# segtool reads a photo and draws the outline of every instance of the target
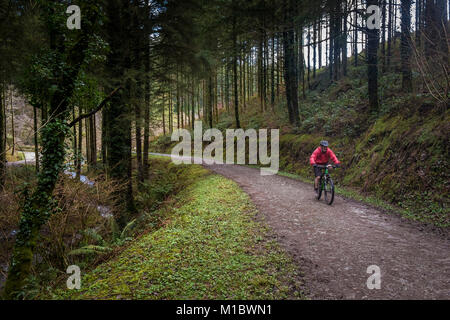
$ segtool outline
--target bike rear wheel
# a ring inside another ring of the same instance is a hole
[[[325,202],[329,205],[331,205],[333,203],[334,199],[334,184],[331,178],[329,176],[326,180],[325,178],[324,189],[324,194]]]

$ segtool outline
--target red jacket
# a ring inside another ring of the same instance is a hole
[[[329,148],[326,149],[328,150],[324,153],[322,152],[321,147],[318,147],[312,154],[310,158],[310,164],[312,165],[316,164],[320,165],[324,165],[328,163],[330,159],[336,164],[340,163],[333,151]]]

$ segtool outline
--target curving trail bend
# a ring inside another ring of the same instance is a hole
[[[404,219],[394,214],[387,214],[358,202],[337,196],[332,206],[315,199],[312,186],[296,180],[276,175],[261,176],[259,169],[236,165],[204,165],[209,169],[237,182],[245,192],[249,194],[265,221],[271,228],[275,237],[280,244],[293,258],[301,272],[306,294],[313,299],[450,299],[450,235],[446,232],[439,232],[430,227]],[[366,283],[369,276],[366,269],[371,265],[377,265],[381,271],[381,288],[369,290]]]

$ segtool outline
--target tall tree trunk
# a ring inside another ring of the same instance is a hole
[[[162,107],[161,105],[162,111],[162,120],[163,134],[165,137],[166,133],[166,128],[165,111],[165,101],[166,103],[165,96],[165,92],[163,92],[162,101]]]
[[[102,117],[101,136],[101,149],[102,161],[103,167],[106,167],[107,151],[107,145],[106,141],[107,133],[106,135],[107,125],[106,127],[107,119],[107,109],[105,106],[102,110]]]
[[[385,72],[386,68],[386,0],[381,0],[382,4],[381,9],[382,18],[381,25],[381,33],[382,37],[381,42],[382,45],[381,50],[381,55],[380,59],[382,63],[382,72]]]
[[[297,68],[294,45],[295,46],[294,36],[293,19],[291,10],[292,10],[292,0],[283,0],[284,7],[284,19],[285,25],[283,33],[284,53],[285,60],[284,63],[284,75],[286,87],[286,96],[290,123],[295,126],[299,126],[298,101],[298,97],[297,92],[298,88],[297,79]]]
[[[168,91],[169,97],[169,108],[168,112],[169,116],[169,134],[172,134],[173,130],[173,113],[172,96],[172,89],[173,88],[169,87],[169,93]]]
[[[83,146],[82,125],[83,121],[79,121],[78,124],[78,146],[76,158],[77,162],[76,163],[76,179],[79,180],[81,175],[81,171],[82,153],[82,144]],[[82,114],[82,108],[80,105],[79,109],[79,113]]]
[[[388,4],[389,9],[388,10],[389,14],[388,25],[388,30],[387,34],[388,38],[387,43],[387,49],[386,64],[388,68],[390,66],[392,50],[391,48],[392,46],[392,40],[393,20],[393,0],[388,0],[389,2],[389,6]]]
[[[39,154],[38,135],[38,129],[37,112],[37,108],[34,104],[33,106],[33,133],[34,137],[35,157],[35,166],[36,172],[38,175],[39,171]]]
[[[228,113],[230,110],[230,104],[229,85],[229,73],[228,58],[225,63],[225,99],[226,109]]]
[[[308,40],[307,49],[307,77],[308,87],[309,91],[311,89],[310,80],[311,62],[311,56],[310,52],[311,46],[311,34],[308,26],[307,31],[307,42]]]
[[[195,117],[194,98],[195,100],[195,88],[194,90],[195,85],[194,81],[194,77],[191,77],[191,126],[192,130],[194,129]],[[170,99],[171,101],[171,98]]]
[[[211,70],[208,78],[207,89],[207,102],[208,100],[207,107],[207,116],[209,128],[213,128],[213,82],[211,72],[212,72]],[[237,80],[235,77],[236,82],[234,82],[235,88],[235,93],[237,96]]]
[[[97,162],[97,152],[96,125],[96,116],[94,113],[90,118],[90,128],[91,126],[90,140],[91,152],[90,150],[92,167],[96,168]]]
[[[417,50],[420,50],[421,44],[422,21],[422,10],[423,0],[417,0],[416,3],[416,13],[415,24],[416,28],[415,39],[415,45]]]
[[[11,121],[11,125],[12,143],[12,149],[11,154],[14,155],[15,153],[15,129],[14,118],[13,99],[13,92],[12,87],[11,85],[10,92],[10,107]]]
[[[243,63],[243,75],[242,73],[243,79],[242,83],[243,85],[243,109],[244,111],[247,107],[246,90],[246,71],[245,73],[246,67],[246,54],[243,48],[243,57],[242,55]]]
[[[250,51],[247,57],[247,64],[246,62],[247,68],[247,93],[248,99],[249,101],[252,96],[253,77],[252,74],[252,49],[250,46]]]
[[[348,38],[347,33],[347,24],[348,10],[347,3],[345,0],[344,5],[342,19],[343,28],[342,39],[342,62],[343,76],[347,76],[347,54],[348,56],[347,49],[347,42]]]
[[[378,112],[378,57],[377,57],[379,38],[379,31],[377,28],[371,29],[367,28],[368,42],[367,50],[368,56],[367,60],[368,68],[368,83],[369,103],[371,112]],[[378,0],[367,0],[367,6],[374,5],[378,5]]]
[[[177,117],[177,128],[180,129],[180,120],[181,122],[180,115],[181,102],[180,99],[180,89],[179,78],[179,74],[177,70],[176,79],[176,99]]]
[[[207,106],[209,102],[208,103],[209,89],[208,90],[206,81],[207,82],[208,81],[204,80],[202,82],[202,101],[203,101],[202,105],[203,115],[203,119],[206,124],[208,123],[208,113]]]
[[[327,49],[329,60],[328,58],[329,64],[329,73],[330,81],[333,81],[334,69],[334,53],[335,47],[334,49],[335,40],[334,42],[335,34],[334,22],[335,20],[335,14],[332,9],[331,9],[329,21],[329,52]]]
[[[88,167],[88,171],[90,171],[92,168],[91,149],[90,130],[90,123],[89,118],[86,118],[84,122],[85,122],[85,142],[86,158]]]
[[[274,111],[275,99],[275,35],[272,36],[271,59],[272,64],[271,67],[271,105],[272,111]]]
[[[305,75],[306,65],[305,61],[304,52],[304,42],[302,29],[301,28],[299,34],[298,38],[300,39],[299,44],[299,55],[298,59],[299,63],[299,68],[298,73],[300,74],[302,85],[302,95],[303,99],[306,99],[306,94]]]
[[[225,89],[224,76],[225,78],[224,70],[222,67],[220,70],[220,94],[221,108],[223,109],[225,106],[225,94],[224,96]],[[194,100],[196,95],[197,94],[195,94],[197,86],[198,85],[195,85],[194,92]]]
[[[354,66],[357,67],[358,63],[358,14],[356,8],[357,10],[358,5],[358,1],[356,0],[355,2],[354,23],[354,47],[353,51],[354,61]]]
[[[410,33],[411,21],[411,16],[410,12],[411,8],[411,0],[401,0],[401,59],[402,81],[402,90],[405,92],[412,92],[412,75],[410,58],[411,54],[411,37]]]
[[[252,65],[251,67],[252,59],[252,49],[250,45],[250,50],[246,58],[246,70],[247,86],[246,84],[247,92],[247,100],[249,101],[252,96],[252,89],[251,87],[253,83],[252,80]]]
[[[265,30],[264,31],[264,57],[263,72],[264,70],[263,77],[263,85],[264,105],[264,111],[266,111],[268,102],[267,96],[268,88],[268,79],[267,75],[268,67],[268,53],[267,34]]]
[[[200,83],[198,83],[196,88],[197,96],[197,116],[200,121],[201,119],[201,103],[200,98],[201,100],[200,96],[201,98],[200,91]]]
[[[277,66],[276,87],[276,94],[277,98],[279,98],[280,92],[280,83],[281,65],[281,55],[280,34],[277,34]]]
[[[236,19],[236,15],[233,15],[232,31],[233,43],[233,66],[234,88],[234,97],[235,101],[234,102],[235,124],[236,128],[240,128],[239,109],[238,83],[237,62],[238,55],[237,40]],[[237,9],[233,5],[233,10]],[[212,124],[211,122],[211,126],[212,128]]]
[[[262,111],[264,111],[264,104],[263,83],[263,32],[261,29],[261,34],[260,38],[258,54],[258,95],[260,99],[261,112]]]
[[[427,0],[425,3],[425,21],[424,36],[425,54],[427,58],[431,60],[431,64],[433,63],[432,59],[438,55],[443,61],[443,65],[448,65],[448,41],[444,40],[449,38],[448,36],[448,29],[447,6],[449,5],[446,0]]]
[[[77,154],[78,146],[77,148],[78,143],[77,129],[76,131],[77,126],[75,124],[73,127],[73,146],[74,164],[74,168],[76,168],[77,162],[76,156]],[[76,117],[76,111],[75,106],[72,106],[72,121],[75,121]],[[37,151],[37,147],[35,147],[35,151]]]
[[[244,102],[243,97],[244,93],[243,88],[243,50],[242,47],[239,53],[238,63],[239,75],[238,77],[239,81],[239,93],[240,101]],[[240,46],[241,45],[243,47],[241,42]]]
[[[142,114],[140,106],[140,98],[139,100],[135,105],[135,135],[136,151],[136,155],[138,174],[138,181],[142,182],[144,181],[144,177],[142,161],[142,133],[141,122]]]
[[[132,110],[130,106],[130,92],[131,86],[130,81],[123,82],[125,78],[125,72],[131,68],[131,52],[123,53],[123,47],[132,47],[129,25],[131,25],[131,4],[117,0],[111,0],[107,2],[105,10],[109,19],[106,28],[107,38],[110,48],[106,64],[112,80],[112,85],[116,87],[121,84],[125,88],[111,98],[108,111],[108,130],[107,161],[109,173],[111,178],[119,183],[121,187],[115,192],[117,205],[120,209],[116,220],[120,228],[125,227],[131,217],[136,211],[133,195],[131,164],[132,157],[131,148],[131,118]]]
[[[218,77],[217,72],[218,71],[214,70],[214,83],[215,81],[214,88],[214,99],[215,117],[215,121],[217,124],[219,120],[218,99],[218,92],[219,88],[218,83]]]
[[[5,106],[4,102],[5,92],[4,85],[3,83],[0,93],[0,187],[3,189],[5,182],[6,159],[6,152],[5,133],[6,129],[5,127],[4,110]]]
[[[318,68],[321,69],[322,67],[322,29],[322,25],[321,21],[322,17],[320,17],[318,23],[318,60]]]
[[[317,50],[317,23],[318,22],[314,21],[313,26],[313,77],[315,80],[316,76],[316,68]]]
[[[340,55],[342,46],[341,43],[341,38],[342,36],[340,27],[342,22],[341,19],[341,4],[338,0],[335,5],[333,17],[333,24],[332,22],[333,30],[333,70],[334,68],[333,74],[333,78],[335,82],[339,79],[340,67]]]

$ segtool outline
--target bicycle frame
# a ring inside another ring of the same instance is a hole
[[[328,167],[326,167],[323,173],[320,178],[320,179],[322,190],[325,189],[325,181],[327,177],[328,175],[329,177]]]
[[[323,172],[323,174],[321,176],[321,181],[324,177],[329,176],[329,172],[328,165],[319,165],[316,167],[320,168],[325,169]]]

